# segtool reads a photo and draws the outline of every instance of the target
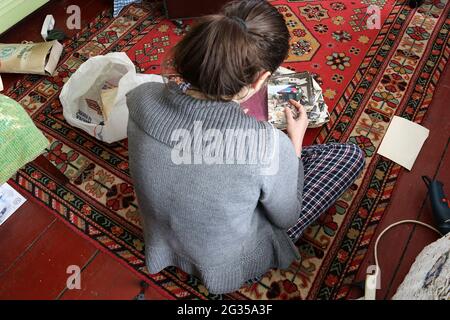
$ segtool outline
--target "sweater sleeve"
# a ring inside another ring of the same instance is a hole
[[[264,208],[268,219],[275,225],[280,228],[287,229],[295,224],[299,218],[301,207],[301,198],[303,187],[303,167],[301,159],[297,157],[293,146],[287,135],[277,129],[278,138],[274,139],[274,151],[272,154],[270,162],[270,169],[265,169],[262,175],[263,184],[259,201]]]

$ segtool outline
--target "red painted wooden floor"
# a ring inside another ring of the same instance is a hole
[[[0,228],[0,299],[131,299],[139,293],[139,278],[111,257],[101,252],[88,241],[73,232],[51,213],[29,200],[11,217]],[[450,149],[449,144],[450,120],[450,110],[448,106],[450,87],[450,67],[442,75],[431,106],[423,125],[430,129],[430,135],[411,172],[404,171],[398,182],[389,208],[378,229],[377,235],[390,223],[403,219],[419,219],[426,222],[431,222],[431,208],[426,196],[426,189],[420,178],[424,174],[438,178],[446,184],[446,193],[450,195]],[[386,299],[391,297],[403,279],[414,259],[423,247],[436,239],[435,234],[425,228],[406,225],[393,230],[380,242],[379,257],[382,273],[382,284],[378,294],[378,299]],[[23,40],[40,41],[40,26],[46,14],[51,13],[56,17],[56,27],[65,30],[70,36],[75,32],[65,29],[66,6],[77,3],[81,8],[83,26],[101,11],[111,6],[112,0],[64,0],[48,4],[0,37],[0,42],[19,42]],[[67,290],[66,285],[67,275],[66,268],[70,265],[77,265],[81,267],[81,290]],[[366,266],[373,264],[373,242],[371,248],[358,275],[357,280],[364,280]],[[2,75],[5,87],[22,77],[19,75]],[[146,295],[146,299],[164,299],[161,295],[150,290]],[[355,289],[350,297],[359,297],[362,293]]]

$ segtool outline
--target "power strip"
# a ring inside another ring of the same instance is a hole
[[[392,228],[401,224],[411,223],[420,225],[429,228],[437,233],[441,236],[443,236],[442,233],[432,226],[427,224],[420,221],[412,220],[402,220],[388,226],[388,227],[383,230],[377,238],[374,247],[375,269],[375,273],[367,275],[365,283],[365,291],[364,300],[376,300],[376,292],[378,285],[376,284],[380,283],[380,278],[381,270],[379,266],[378,255],[378,245],[380,240],[385,233]]]

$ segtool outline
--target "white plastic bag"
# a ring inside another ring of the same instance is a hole
[[[126,93],[145,82],[163,82],[163,78],[158,75],[137,74],[134,65],[125,53],[119,52],[93,57],[83,63],[65,84],[60,95],[60,100],[63,107],[63,114],[67,122],[75,127],[82,129],[99,140],[110,143],[127,138],[128,109],[126,105]],[[102,108],[102,100],[108,95],[108,108]],[[111,96],[111,88],[113,88],[113,96]],[[108,110],[108,114],[103,113]]]

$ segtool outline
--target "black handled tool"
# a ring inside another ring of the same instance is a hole
[[[434,219],[438,230],[444,235],[450,232],[450,203],[444,193],[443,187],[443,183],[437,180],[432,180],[426,176],[422,176],[423,180],[427,186],[432,208]]]

